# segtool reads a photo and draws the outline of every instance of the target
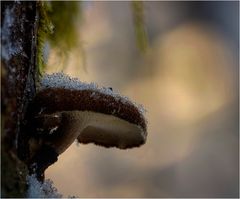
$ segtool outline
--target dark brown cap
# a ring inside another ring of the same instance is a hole
[[[52,136],[45,136],[45,142],[54,147],[59,154],[61,153],[76,139],[81,143],[95,143],[95,144],[107,147],[117,147],[122,149],[136,147],[145,143],[147,134],[146,120],[145,120],[142,109],[132,102],[127,98],[113,92],[112,89],[104,88],[99,88],[94,84],[87,84],[79,82],[77,79],[73,79],[61,73],[59,74],[47,75],[42,82],[42,87],[33,100],[31,112],[32,117],[38,118],[39,121],[44,121],[39,129],[51,129],[47,131]],[[44,118],[40,120],[39,118]]]

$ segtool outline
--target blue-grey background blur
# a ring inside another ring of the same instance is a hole
[[[82,197],[238,197],[239,162],[238,155],[238,127],[239,123],[238,112],[238,73],[239,35],[239,2],[206,2],[160,2],[143,2],[145,27],[148,39],[148,48],[144,53],[138,48],[133,17],[131,2],[81,2],[81,16],[78,21],[78,31],[79,47],[69,53],[67,60],[63,60],[55,48],[50,48],[46,72],[50,73],[63,70],[67,74],[88,82],[93,81],[103,86],[109,86],[139,103],[144,105],[147,111],[146,115],[148,122],[148,136],[147,143],[142,147],[129,150],[107,149],[91,144],[78,146],[75,142],[65,153],[60,156],[58,161],[47,170],[46,177],[52,179],[58,190],[66,196],[71,195]],[[69,24],[66,24],[66,32]]]

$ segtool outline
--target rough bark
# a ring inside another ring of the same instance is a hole
[[[21,126],[24,122],[24,118],[27,106],[35,94],[36,91],[35,86],[36,81],[35,80],[38,75],[35,61],[36,53],[36,39],[37,17],[37,2],[25,2],[19,1],[17,2],[1,2],[1,183],[1,197],[25,197],[27,188],[26,177],[28,170],[26,165],[19,159],[18,154],[19,137]]]

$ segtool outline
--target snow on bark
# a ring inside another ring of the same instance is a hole
[[[19,53],[23,50],[22,44],[22,40],[20,38],[17,42],[13,42],[12,38],[11,37],[13,29],[14,22],[15,20],[14,7],[12,8],[6,8],[4,18],[3,25],[1,30],[2,42],[2,46],[1,50],[2,52],[0,57],[6,61],[7,61],[11,59],[13,55],[15,55]]]
[[[27,196],[29,198],[61,198],[63,197],[53,185],[53,182],[49,179],[46,180],[42,183],[38,181],[35,175],[29,175],[31,176],[27,176],[27,181],[28,185]]]

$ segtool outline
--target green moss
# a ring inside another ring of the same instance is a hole
[[[78,43],[78,32],[77,30],[79,22],[80,5],[79,2],[75,1],[52,1],[51,4],[51,11],[49,12],[49,16],[54,26],[54,30],[53,34],[49,36],[50,41],[53,47],[57,47],[62,49],[66,51],[75,47]]]
[[[75,48],[79,45],[78,29],[81,4],[75,1],[38,1],[38,7],[39,17],[37,39],[37,63],[40,74],[42,74],[46,65],[43,58],[43,50],[45,42],[49,42],[52,48],[56,49],[59,56],[64,59],[67,59],[69,51]]]
[[[37,40],[37,67],[39,71],[40,75],[42,74],[46,64],[44,61],[43,55],[43,51],[44,45],[47,39],[53,32],[53,25],[50,18],[48,13],[51,11],[51,6],[49,2],[43,1],[39,1],[37,5],[38,5],[39,20],[38,21]]]
[[[143,2],[141,1],[132,1],[132,10],[134,26],[135,31],[136,41],[138,48],[142,53],[144,53],[148,47],[148,40],[146,31],[144,21],[144,9]]]

